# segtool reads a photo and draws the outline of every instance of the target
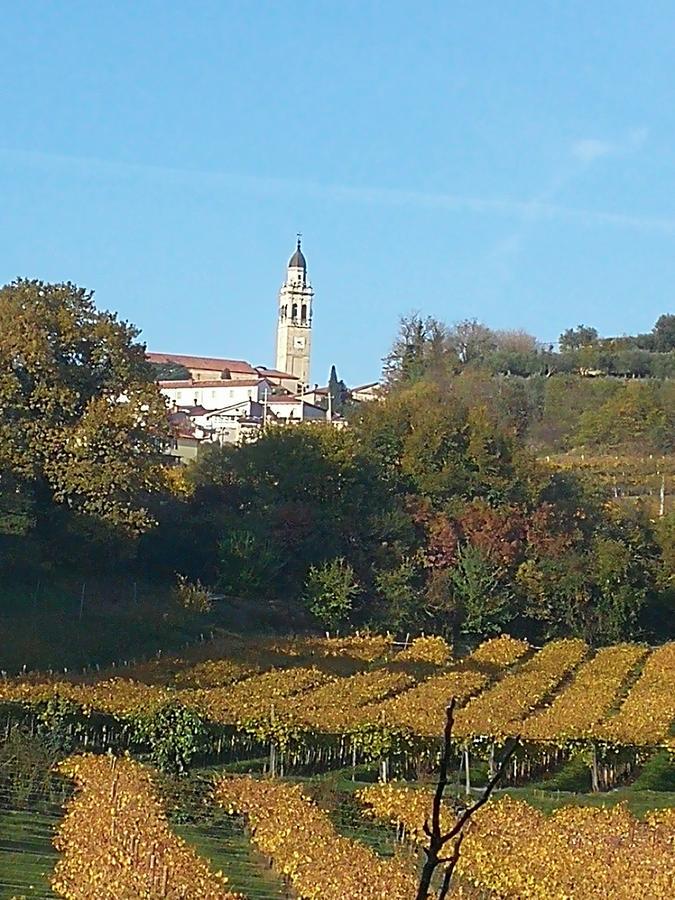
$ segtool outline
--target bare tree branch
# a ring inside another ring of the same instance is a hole
[[[444,875],[442,886],[438,896],[438,900],[446,900],[454,871],[459,860],[461,845],[467,832],[461,832],[456,840],[452,856],[449,860],[443,860],[443,862],[448,862]]]
[[[505,751],[494,775],[490,778],[479,799],[461,813],[451,830],[444,834],[441,829],[441,816],[444,792],[448,784],[448,772],[452,755],[452,736],[456,701],[453,697],[446,710],[446,720],[438,781],[433,799],[431,824],[426,820],[422,829],[429,839],[428,846],[423,848],[426,859],[421,871],[416,900],[428,900],[432,881],[436,868],[440,865],[447,863],[438,900],[445,900],[448,894],[453,874],[459,859],[461,845],[465,835],[464,829],[476,812],[487,803],[506,770],[509,761],[519,741],[519,735]],[[440,855],[443,848],[452,838],[456,838],[452,855],[445,859]]]
[[[454,827],[442,837],[444,843],[456,836],[464,827],[469,820],[481,807],[487,803],[491,795],[504,774],[510,759],[517,746],[519,739],[519,735],[512,740],[510,747],[505,752],[494,776],[489,781],[485,787],[481,796],[476,802],[465,810],[460,816]]]

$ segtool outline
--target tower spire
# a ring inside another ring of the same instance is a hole
[[[301,248],[301,241],[302,235],[298,232],[297,237],[296,249],[291,257],[288,264],[288,269],[296,269],[306,271],[307,263]]]
[[[304,387],[309,383],[310,373],[310,357],[313,293],[307,275],[307,263],[301,248],[302,233],[297,233],[296,248],[288,263],[286,277],[279,294],[279,315],[277,329],[276,369],[295,375]]]

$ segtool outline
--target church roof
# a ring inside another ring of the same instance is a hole
[[[290,259],[288,265],[289,268],[300,268],[306,271],[306,260],[301,249],[301,240],[298,238],[296,250]]]
[[[167,353],[147,352],[146,357],[151,363],[172,363],[184,366],[189,369],[211,370],[220,372],[228,370],[232,372],[249,374],[254,377],[257,373],[255,369],[247,362],[239,360],[205,357]]]
[[[255,366],[256,370],[261,377],[271,377],[292,380],[299,380],[299,376],[294,375],[294,374],[263,366]]]

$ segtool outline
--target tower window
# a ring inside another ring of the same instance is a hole
[[[306,323],[307,319],[307,307],[304,303],[301,308],[301,321],[302,323]]]
[[[292,306],[292,318],[293,320],[297,320],[298,312],[298,307],[296,303],[295,302]]]

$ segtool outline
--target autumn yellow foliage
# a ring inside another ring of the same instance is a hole
[[[0,701],[33,706],[57,699],[72,703],[85,716],[95,711],[125,720],[150,717],[167,704],[182,704],[215,724],[257,733],[267,740],[270,720],[296,735],[345,735],[370,726],[425,739],[438,737],[450,698],[457,699],[455,735],[464,740],[522,735],[523,740],[563,744],[569,741],[591,740],[624,746],[675,748],[671,728],[675,715],[675,641],[651,651],[639,644],[622,644],[601,649],[594,656],[582,640],[570,639],[551,642],[530,657],[527,642],[503,636],[485,642],[469,655],[449,662],[430,677],[417,679],[392,663],[377,663],[353,675],[339,677],[314,666],[295,665],[258,671],[256,666],[228,658],[208,660],[176,672],[181,660],[172,660],[167,683],[151,683],[125,678],[108,678],[92,683],[65,680],[0,679]],[[362,642],[375,640],[369,636],[357,639]],[[157,680],[154,668],[149,678]]]
[[[581,661],[589,649],[583,641],[575,639],[566,639],[549,643],[518,670],[508,674],[485,692],[468,703],[466,707],[457,711],[455,730],[456,736],[487,736],[500,737],[517,733],[523,718],[542,702]]]
[[[452,649],[441,636],[422,636],[415,639],[404,649],[397,654],[397,660],[432,663],[439,666],[447,664],[452,656]]]
[[[480,666],[493,666],[499,668],[505,668],[520,659],[530,649],[527,641],[514,638],[508,635],[500,635],[499,637],[487,640],[474,650],[470,657],[471,662]]]
[[[416,880],[409,862],[400,858],[382,859],[360,842],[339,835],[326,813],[321,810],[304,794],[300,786],[270,781],[260,781],[247,777],[224,777],[215,782],[214,799],[231,813],[244,814],[249,821],[253,842],[261,852],[272,858],[276,869],[288,878],[299,900],[411,900],[415,895]]]
[[[610,711],[622,686],[630,674],[647,654],[647,648],[633,644],[621,644],[601,649],[594,658],[583,664],[568,687],[554,699],[550,705],[536,712],[525,721],[521,729],[521,735],[526,739],[544,741],[588,738],[592,736],[597,725]]]
[[[608,719],[604,726],[598,730],[598,737],[618,744],[655,745],[665,742],[670,733],[671,725],[675,717],[675,642],[670,642],[653,651],[646,662],[641,676],[628,695],[616,715]]]
[[[675,894],[675,864],[673,854],[675,823],[671,810],[652,814],[645,823],[637,821],[623,804],[611,808],[565,807],[548,816],[521,801],[506,796],[490,803],[477,813],[468,827],[456,875],[484,891],[494,900],[668,900]],[[370,817],[397,825],[411,843],[424,844],[423,823],[430,814],[431,794],[396,784],[370,786],[359,792],[359,799],[367,806]],[[452,811],[445,809],[443,823],[446,828],[454,819]]]
[[[72,900],[153,900],[160,897],[172,900],[234,900],[238,896],[227,891],[226,880],[220,872],[212,872],[207,862],[170,829],[162,805],[155,792],[150,771],[130,759],[87,754],[69,758],[59,765],[60,772],[74,779],[77,793],[67,803],[65,816],[54,839],[55,846],[63,854],[57,863],[52,878],[52,888],[59,896]]]

